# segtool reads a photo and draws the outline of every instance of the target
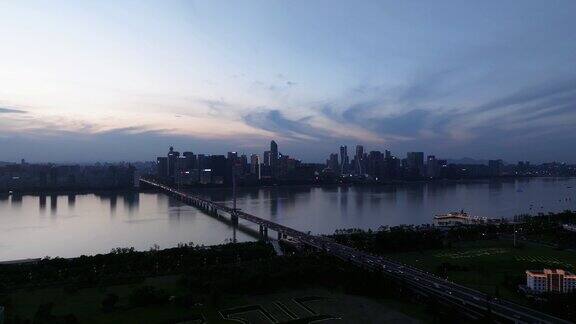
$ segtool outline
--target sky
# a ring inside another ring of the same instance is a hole
[[[0,1],[0,161],[73,162],[153,160],[156,155],[164,155],[172,144],[179,151],[220,154],[230,151],[262,154],[272,139],[278,141],[280,152],[308,161],[322,161],[341,145],[363,144],[367,150],[389,150],[401,158],[409,151],[419,151],[445,158],[465,158],[576,162],[576,0],[460,1],[347,1],[343,0],[245,1],[125,1],[30,1]]]

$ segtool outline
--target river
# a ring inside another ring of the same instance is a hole
[[[238,190],[238,207],[245,211],[299,230],[315,233],[333,233],[336,229],[349,228],[376,229],[383,225],[415,224],[430,223],[434,215],[463,209],[473,215],[500,218],[524,213],[553,212],[569,209],[576,210],[576,178],[534,178],[530,179],[455,182],[416,183],[388,186],[330,187],[305,187],[243,188]],[[0,196],[0,261],[49,256],[71,257],[87,254],[105,253],[116,247],[133,247],[139,250],[146,250],[156,244],[163,248],[189,242],[208,245],[230,242],[235,235],[237,242],[255,239],[244,231],[233,231],[231,226],[159,193],[107,193],[103,194]],[[195,192],[205,197],[231,205],[231,189],[208,189]]]

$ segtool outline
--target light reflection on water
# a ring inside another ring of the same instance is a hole
[[[238,207],[245,211],[303,231],[318,233],[330,233],[339,228],[377,228],[383,225],[414,224],[429,223],[435,214],[463,209],[474,215],[492,217],[510,217],[517,214],[556,211],[568,209],[576,210],[576,179],[520,179],[522,180],[430,183],[419,183],[391,186],[342,187],[305,187],[239,188]],[[162,194],[150,193],[107,193],[101,194],[21,196],[0,195],[0,260],[10,260],[50,255],[66,257],[107,252],[114,247],[134,247],[142,251],[156,244],[168,248],[182,242],[193,242],[197,244],[219,244],[232,239],[233,231],[229,225],[173,200]],[[211,189],[199,192],[205,197],[231,205],[231,189]],[[236,236],[239,241],[254,239],[245,233],[237,231]]]

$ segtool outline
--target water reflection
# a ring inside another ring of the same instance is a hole
[[[218,244],[235,238],[240,241],[250,239],[249,233],[254,231],[254,226],[244,222],[235,234],[227,219],[217,215],[208,216],[163,194],[111,192],[95,194],[22,196],[18,195],[0,195],[0,260],[52,255],[69,256],[105,252],[118,246],[146,249],[156,243],[162,247],[173,246],[180,242],[194,242],[198,244]],[[517,214],[556,211],[576,208],[576,179],[523,179],[521,180],[425,183],[371,187],[303,187],[240,188],[238,192],[238,207],[247,212],[304,231],[315,233],[330,233],[339,228],[377,228],[383,225],[430,223],[434,214],[463,209],[474,215],[493,217],[511,217]],[[195,193],[231,206],[232,195],[230,189],[210,189]],[[48,198],[52,217],[48,219],[42,216],[47,208]]]
[[[39,197],[39,208],[42,214],[45,212],[46,208],[47,198],[46,200],[46,195],[42,194]]]
[[[129,213],[133,213],[138,210],[139,198],[139,194],[134,192],[129,192],[131,193],[127,193],[123,194],[123,198],[124,204],[128,209]]]
[[[50,195],[50,205],[51,215],[56,215],[57,213],[58,200],[58,196],[53,194],[54,195]]]
[[[19,193],[13,193],[11,197],[11,205],[16,208],[19,208],[22,204],[22,198],[23,198],[21,194]]]
[[[76,195],[74,194],[69,194],[68,197],[68,207],[71,209],[73,209],[75,205],[76,201]]]

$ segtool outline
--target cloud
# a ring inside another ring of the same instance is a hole
[[[316,128],[310,124],[311,116],[309,116],[293,120],[286,118],[282,112],[278,109],[274,109],[263,112],[258,112],[250,113],[244,116],[243,120],[250,126],[272,132],[283,136],[287,138],[298,139],[312,139],[316,140],[327,137],[325,132]]]
[[[27,111],[18,109],[7,108],[5,107],[0,107],[0,113],[16,113],[20,114],[27,113]]]
[[[509,107],[514,105],[527,104],[541,100],[553,98],[568,93],[572,93],[576,92],[576,78],[572,79],[564,80],[557,80],[540,84],[530,87],[524,88],[510,95],[505,96],[487,103],[478,107],[474,108],[474,110],[483,111],[495,110]]]

